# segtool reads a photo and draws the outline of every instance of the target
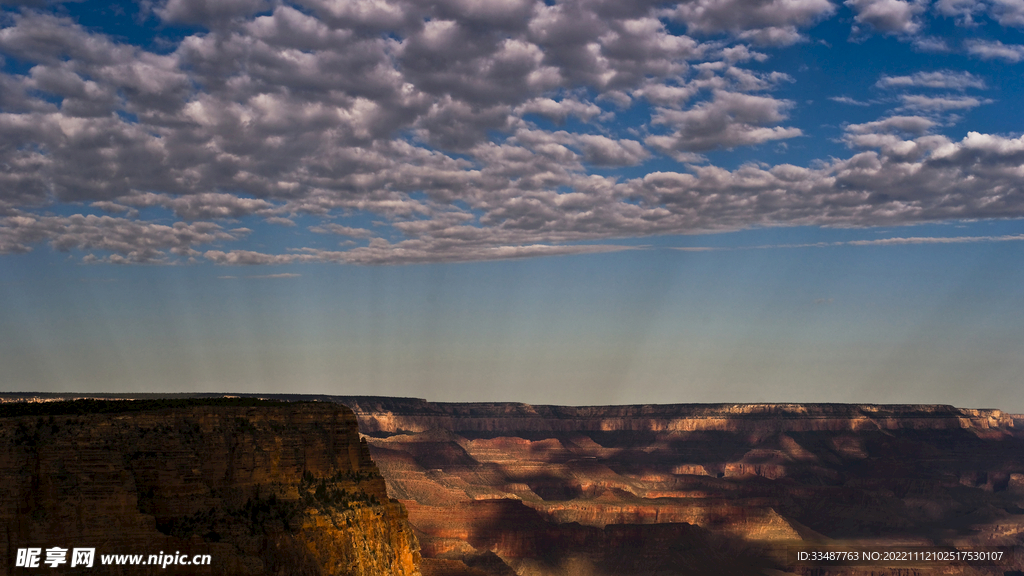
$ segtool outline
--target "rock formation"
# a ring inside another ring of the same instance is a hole
[[[938,574],[1021,576],[1024,568],[1024,417],[993,410],[972,410],[943,406],[793,404],[566,407],[502,403],[437,403],[405,398],[318,396],[320,402],[340,402],[352,408],[390,496],[405,505],[412,528],[422,548],[422,576],[648,576],[689,574],[839,576],[910,576]],[[400,508],[386,501],[382,483],[354,438],[352,418],[343,410],[345,434],[324,433],[335,417],[260,416],[258,408],[235,408],[245,414],[207,417],[191,408],[159,416],[175,422],[168,430],[147,415],[90,416],[89,433],[70,432],[84,416],[24,417],[2,422],[3,440],[15,448],[0,458],[0,468],[18,489],[0,497],[6,541],[52,542],[61,529],[85,537],[100,529],[134,545],[130,535],[144,531],[138,546],[210,552],[223,561],[214,574],[313,574],[373,567],[400,573],[416,561]],[[837,548],[911,546],[971,551],[998,545],[1011,552],[997,564],[875,562],[859,565],[797,563],[792,554],[809,546]],[[288,428],[304,428],[305,434],[285,434]],[[131,449],[109,452],[111,443]]]
[[[1023,559],[1011,554],[999,566],[883,564],[841,567],[793,563],[787,555],[798,546],[940,546],[959,550],[1024,545],[1024,419],[995,410],[969,410],[943,406],[801,405],[794,404],[565,407],[501,403],[433,403],[415,399],[336,397],[355,411],[391,494],[406,504],[423,548],[425,574],[508,574],[556,576],[617,576],[653,574],[981,574],[1002,576],[1024,568]]]
[[[348,408],[334,403],[287,403],[224,399],[120,402],[87,401],[2,405],[0,416],[0,574],[43,572],[47,574],[84,573],[67,562],[52,569],[41,562],[36,570],[15,567],[17,550],[29,548],[50,549],[96,548],[94,566],[86,572],[96,575],[170,573],[184,574],[314,576],[418,576],[419,550],[402,505],[388,498],[385,483],[358,434],[356,419]],[[112,555],[168,555],[179,553],[186,556],[210,554],[210,566],[103,566],[101,556]]]

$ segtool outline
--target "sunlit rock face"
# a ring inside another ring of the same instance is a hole
[[[73,414],[61,414],[61,403],[47,405],[48,414],[0,417],[0,574],[31,573],[32,569],[14,567],[18,548],[96,547],[95,565],[88,574],[151,574],[165,571],[176,574],[318,576],[411,576],[419,574],[419,550],[402,505],[388,498],[385,483],[358,434],[356,419],[350,410],[340,404],[238,402],[152,401],[147,404],[98,402],[63,405]],[[175,554],[210,554],[210,566],[128,567],[100,566],[100,554]],[[83,573],[82,568],[42,566],[34,570],[48,574]]]
[[[790,405],[693,405],[562,407],[501,403],[432,403],[415,399],[334,397],[354,410],[391,495],[405,504],[422,546],[424,575],[619,576],[655,574],[1012,574],[1024,568],[1018,556],[1000,566],[976,567],[952,565],[939,568],[887,566],[814,568],[792,563],[786,553],[792,545],[1021,546],[1024,539],[1024,419],[995,410],[966,410],[946,406]]]

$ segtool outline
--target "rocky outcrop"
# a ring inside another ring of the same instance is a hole
[[[408,524],[404,506],[388,498],[385,483],[359,434],[353,412],[340,404],[230,401],[210,401],[54,403],[37,409],[34,415],[0,417],[0,553],[0,573],[14,574],[18,548],[96,548],[92,574],[150,574],[140,567],[101,565],[102,555],[152,555],[210,555],[210,566],[169,566],[168,571],[185,574],[321,576],[418,575],[419,546]],[[79,573],[67,563],[54,569],[44,566],[48,574]]]

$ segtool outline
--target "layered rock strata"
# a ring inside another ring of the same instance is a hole
[[[315,576],[417,576],[420,552],[401,503],[388,498],[384,481],[359,435],[353,412],[340,404],[259,402],[233,401],[107,402],[49,404],[34,415],[12,416],[11,404],[0,420],[0,541],[0,574],[30,573],[31,569],[15,567],[18,548],[96,548],[92,574],[147,574],[155,571],[184,574]],[[161,554],[210,555],[210,566],[102,566],[101,555]],[[82,568],[70,568],[70,559],[54,568],[39,564],[47,574],[82,573]]]
[[[422,576],[611,576],[699,574],[838,576],[907,576],[943,574],[1018,576],[1024,572],[1024,417],[995,410],[970,410],[944,406],[901,406],[792,404],[565,407],[501,403],[437,403],[405,398],[317,396],[317,400],[343,403],[354,408],[390,495],[407,506],[410,522],[423,548]],[[831,566],[794,563],[788,555],[794,546],[935,546],[964,550],[1010,545],[1012,553],[1000,565],[904,565]],[[298,492],[315,494],[320,477],[309,480]],[[292,570],[303,564],[289,555]],[[292,400],[312,397],[277,396]]]
[[[354,410],[393,496],[406,503],[429,565],[435,574],[483,573],[557,576],[651,574],[979,574],[1003,576],[1024,569],[1023,559],[1013,553],[999,566],[816,566],[794,564],[786,555],[793,546],[941,546],[960,549],[1024,545],[1024,432],[1021,417],[996,410],[970,410],[944,406],[804,405],[792,404],[569,407],[492,404],[433,403],[415,399],[336,397]],[[451,573],[430,563],[442,559]]]

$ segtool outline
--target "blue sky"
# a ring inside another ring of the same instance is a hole
[[[129,5],[100,2],[4,3],[0,21],[0,389],[56,391],[230,391],[410,395],[436,400],[592,404],[654,402],[878,402],[943,403],[1024,412],[1018,386],[1024,365],[1022,249],[1024,245],[1024,117],[1018,104],[1024,87],[1024,4],[1017,0],[698,0],[685,3],[499,0],[220,0],[166,0]]]

